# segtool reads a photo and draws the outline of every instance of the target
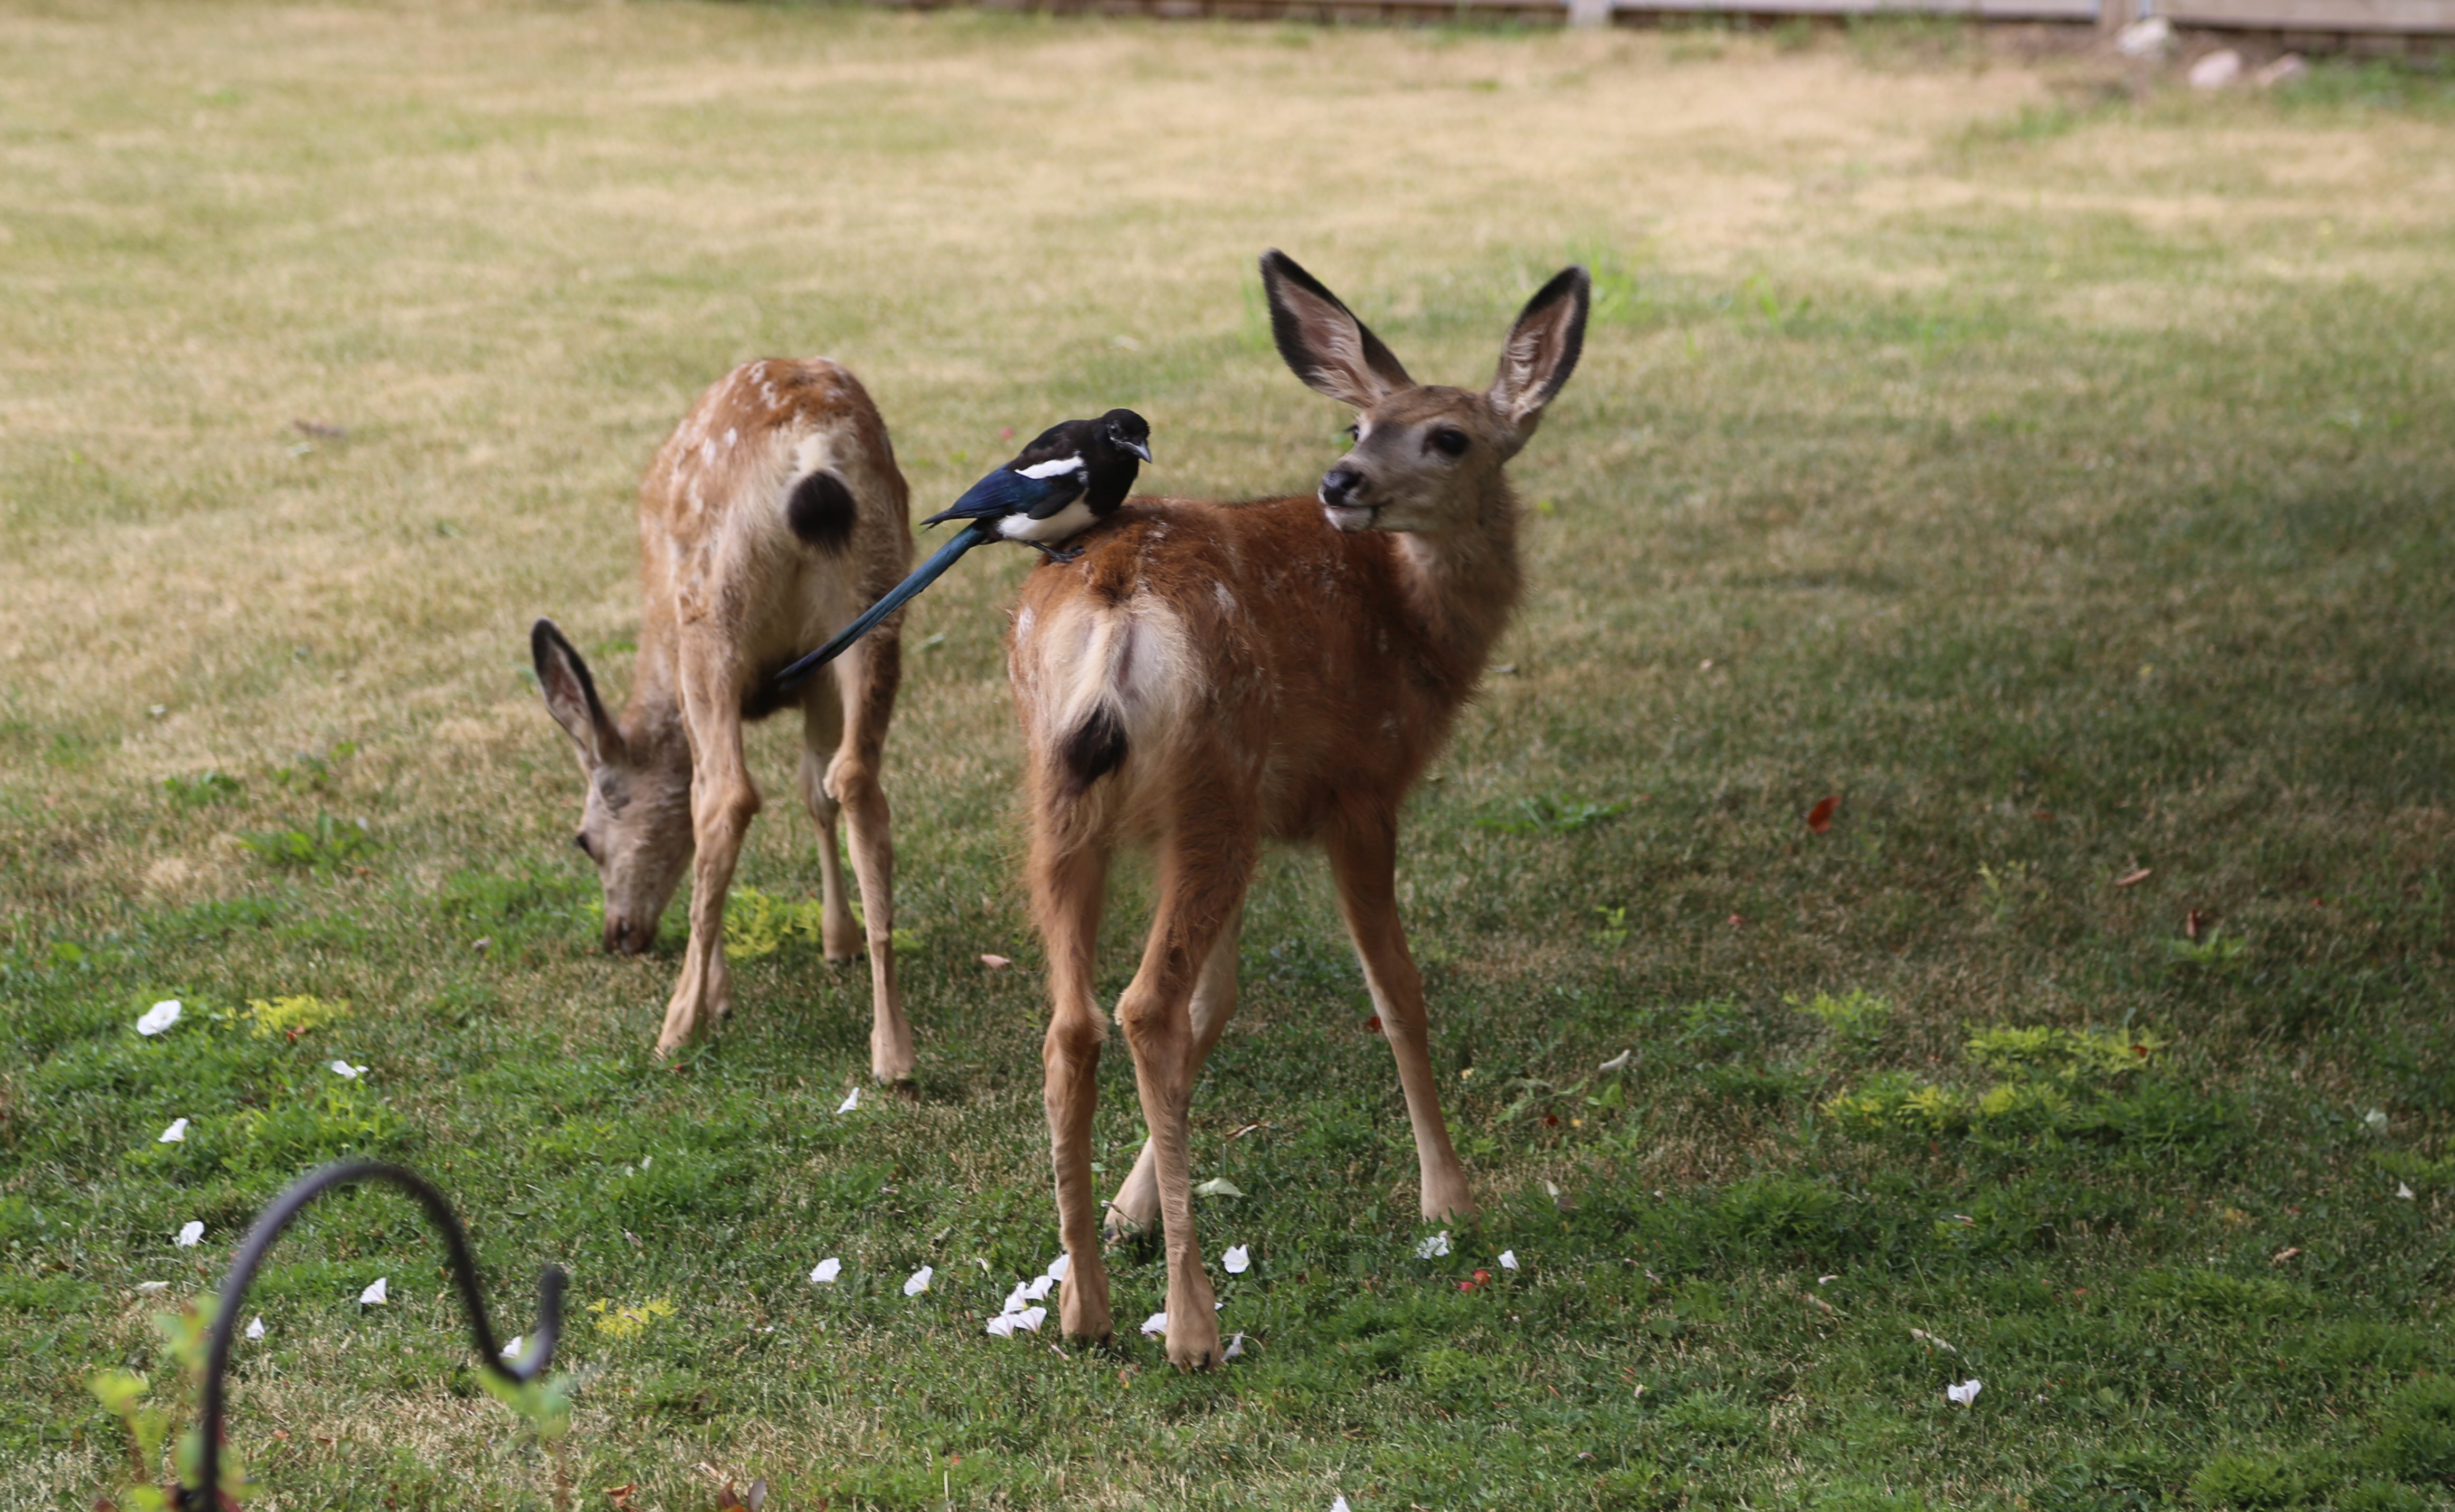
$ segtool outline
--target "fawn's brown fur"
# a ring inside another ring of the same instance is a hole
[[[1264,839],[1321,843],[1409,1103],[1427,1218],[1471,1216],[1474,1207],[1438,1108],[1419,978],[1396,915],[1394,881],[1399,809],[1474,687],[1520,594],[1516,503],[1503,473],[1578,359],[1589,299],[1584,270],[1568,269],[1538,292],[1515,324],[1488,391],[1420,386],[1342,303],[1291,261],[1272,252],[1262,265],[1281,354],[1308,385],[1358,410],[1356,446],[1324,476],[1320,496],[1236,504],[1145,498],[1082,538],[1082,558],[1030,574],[1008,639],[1013,689],[1028,749],[1029,884],[1048,956],[1053,1011],[1043,1056],[1062,1237],[1069,1256],[1061,1317],[1069,1336],[1106,1337],[1112,1321],[1090,1166],[1096,1067],[1106,1025],[1093,995],[1093,955],[1111,850],[1127,842],[1156,851],[1158,898],[1140,967],[1115,1010],[1132,1054],[1148,1142],[1110,1213],[1114,1224],[1163,1222],[1167,1263],[1167,1356],[1182,1366],[1218,1359],[1218,1323],[1193,1225],[1186,1122],[1191,1086],[1233,1009],[1239,925],[1257,850]]]
[[[798,787],[821,835],[823,949],[830,960],[848,960],[862,945],[845,896],[835,829],[840,811],[848,817],[873,979],[872,1071],[883,1081],[909,1077],[915,1060],[894,973],[891,821],[879,770],[900,675],[899,616],[887,620],[790,696],[772,692],[774,673],[888,592],[907,572],[911,552],[906,488],[879,412],[853,374],[829,360],[767,360],[742,366],[707,390],[656,455],[639,492],[642,615],[629,705],[619,721],[607,716],[583,659],[548,619],[537,622],[532,646],[546,706],[572,738],[589,789],[578,843],[598,864],[605,894],[604,947],[628,955],[647,951],[684,867],[696,857],[687,950],[657,1047],[661,1055],[713,1027],[731,1008],[722,933],[724,903],[748,824],[762,804],[743,762],[741,724],[797,705],[804,722]]]

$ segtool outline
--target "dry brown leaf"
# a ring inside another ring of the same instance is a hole
[[[2153,875],[2153,869],[2142,867],[2115,879],[2113,885],[2118,888],[2128,888],[2145,880]]]
[[[1825,796],[1807,813],[1805,823],[1811,832],[1819,835],[1826,833],[1831,829],[1839,801],[1838,795]]]

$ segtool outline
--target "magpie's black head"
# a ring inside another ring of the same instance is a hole
[[[1148,422],[1136,412],[1121,408],[1108,411],[1100,420],[1100,436],[1111,447],[1137,456],[1144,462],[1151,461]]]

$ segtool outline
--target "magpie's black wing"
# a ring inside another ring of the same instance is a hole
[[[1080,496],[1085,486],[1085,471],[1079,466],[1069,470],[1052,471],[1040,477],[1027,476],[1010,467],[1001,467],[980,479],[954,505],[923,522],[931,525],[957,519],[988,518],[1019,514],[1046,518]]]
[[[1091,437],[1099,422],[1085,418],[1053,424],[1033,439],[1007,466],[1014,471],[1023,472],[1051,461],[1085,455]]]

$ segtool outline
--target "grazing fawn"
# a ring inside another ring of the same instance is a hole
[[[1081,559],[1030,574],[1009,635],[1010,677],[1027,745],[1030,894],[1047,951],[1053,1011],[1043,1056],[1062,1238],[1070,1258],[1061,1309],[1066,1334],[1100,1339],[1112,1330],[1090,1166],[1096,1068],[1106,1026],[1092,994],[1094,950],[1111,850],[1131,842],[1156,851],[1158,898],[1140,967],[1115,1009],[1132,1055],[1148,1139],[1110,1215],[1116,1225],[1164,1223],[1168,1359],[1197,1368],[1218,1360],[1218,1323],[1193,1225],[1187,1125],[1190,1089],[1233,1008],[1242,906],[1263,840],[1321,843],[1409,1104],[1427,1218],[1470,1216],[1474,1208],[1438,1108],[1421,987],[1396,912],[1394,880],[1399,808],[1476,685],[1520,593],[1516,502],[1503,473],[1577,362],[1591,297],[1585,270],[1566,269],[1534,295],[1507,337],[1496,376],[1486,391],[1417,385],[1383,343],[1320,283],[1275,251],[1261,263],[1279,352],[1303,382],[1357,411],[1354,447],[1322,477],[1318,495],[1236,504],[1146,498],[1085,535]]]
[[[861,949],[837,855],[837,816],[847,815],[873,980],[872,1072],[884,1082],[907,1078],[915,1066],[909,1028],[899,999],[892,944],[892,848],[880,761],[900,677],[899,618],[888,620],[789,696],[772,691],[775,672],[896,586],[912,555],[906,492],[883,422],[862,384],[835,362],[817,360],[751,362],[708,389],[658,453],[640,488],[642,612],[630,704],[619,721],[607,716],[583,659],[549,619],[537,621],[531,642],[545,706],[571,737],[589,787],[577,844],[597,863],[604,892],[604,948],[628,955],[648,951],[684,866],[695,858],[688,945],[657,1046],[660,1056],[711,1028],[731,1009],[722,926],[726,897],[748,825],[762,804],[742,758],[742,724],[797,705],[804,721],[799,789],[820,833],[823,948],[829,960],[847,960]]]

